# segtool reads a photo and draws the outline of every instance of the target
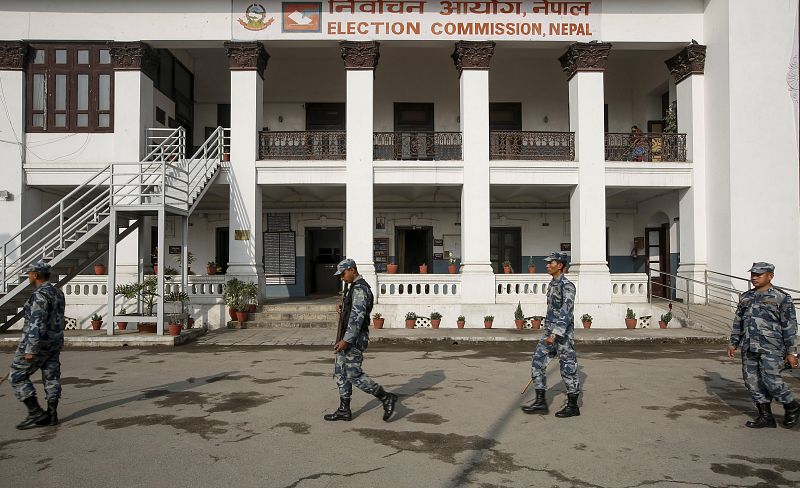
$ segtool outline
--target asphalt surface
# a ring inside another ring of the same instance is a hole
[[[324,422],[321,417],[339,404],[332,374],[333,355],[329,348],[212,347],[195,344],[168,350],[73,350],[62,353],[64,393],[60,410],[62,425],[19,432],[13,427],[25,414],[7,382],[0,387],[0,486],[153,487],[379,487],[719,487],[800,487],[799,427],[752,430],[743,425],[754,410],[741,380],[739,362],[726,359],[720,345],[664,345],[586,346],[578,350],[583,389],[580,418],[558,419],[552,415],[566,398],[555,361],[549,368],[551,413],[547,416],[524,415],[518,406],[532,399],[533,391],[519,395],[528,380],[532,344],[478,345],[376,345],[366,353],[365,371],[401,398],[394,419],[383,423],[379,401],[355,390],[352,422]],[[797,372],[786,372],[785,377],[795,392],[800,393]],[[11,352],[0,350],[0,364],[10,364]],[[780,423],[784,409],[777,405],[773,407]]]

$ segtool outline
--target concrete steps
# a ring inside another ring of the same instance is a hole
[[[336,301],[332,300],[311,300],[306,301],[266,304],[261,306],[260,311],[250,314],[247,321],[243,323],[232,321],[228,323],[228,328],[265,328],[274,329],[297,328],[317,328],[332,329],[336,328],[339,316],[336,310]]]
[[[687,312],[687,305],[682,303],[673,303],[673,320],[679,321],[682,326],[713,333],[726,337],[730,335],[734,314],[730,307],[722,304],[716,304],[712,303],[706,305],[690,304]],[[666,302],[653,302],[654,311],[659,310],[658,314],[665,314],[668,310],[668,306]]]

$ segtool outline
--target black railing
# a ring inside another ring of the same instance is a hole
[[[346,156],[346,131],[259,131],[259,160],[268,160],[282,159],[289,160],[344,160]]]
[[[375,160],[462,160],[462,136],[460,132],[374,132],[374,151],[373,156]]]
[[[611,161],[686,162],[686,134],[672,133],[605,133],[605,161]]]
[[[539,160],[562,161],[574,161],[575,155],[574,132],[543,132],[521,131],[490,131],[490,160]]]

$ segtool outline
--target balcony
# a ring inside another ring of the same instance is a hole
[[[373,140],[374,147],[373,154],[374,160],[421,160],[454,161],[462,159],[462,136],[460,132],[375,132]]]
[[[259,131],[259,160],[346,160],[346,131]]]
[[[521,131],[490,131],[490,160],[535,160],[558,161],[575,161],[575,149],[574,132],[543,132]]]
[[[656,162],[686,162],[686,134],[672,133],[605,133],[605,161]]]

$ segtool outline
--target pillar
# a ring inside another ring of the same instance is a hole
[[[374,74],[379,60],[379,43],[375,41],[358,42],[352,41],[342,41],[340,45],[346,71],[346,227],[346,256],[355,260],[360,274],[375,288],[377,284],[373,252],[374,187],[373,156],[373,120]]]
[[[569,110],[570,130],[575,133],[576,155],[578,166],[578,185],[572,189],[570,199],[571,263],[568,276],[578,278],[576,302],[603,304],[611,303],[611,278],[606,259],[606,206],[605,183],[604,87],[603,74],[611,46],[607,43],[573,43],[559,60],[568,79],[569,89]]]
[[[705,87],[704,72],[706,52],[706,45],[690,44],[673,57],[665,61],[675,81],[677,97],[678,133],[686,133],[686,160],[692,163],[692,186],[679,192],[680,260],[677,275],[704,283],[707,266],[707,231],[706,171],[705,136]],[[687,291],[681,297],[685,299],[690,298],[693,304],[705,302],[705,288],[701,283],[690,282],[686,283],[679,280],[677,284],[680,291]]]
[[[261,189],[258,184],[255,163],[258,153],[258,131],[263,125],[264,74],[269,56],[260,42],[226,42],[225,47],[231,73],[231,123],[230,150],[229,261],[227,276],[263,284],[262,199]]]
[[[459,74],[460,92],[460,118],[462,137],[463,165],[463,179],[461,205],[462,291],[462,303],[495,303],[494,275],[490,257],[490,195],[489,160],[489,65],[496,44],[491,41],[458,41],[452,56]]]

